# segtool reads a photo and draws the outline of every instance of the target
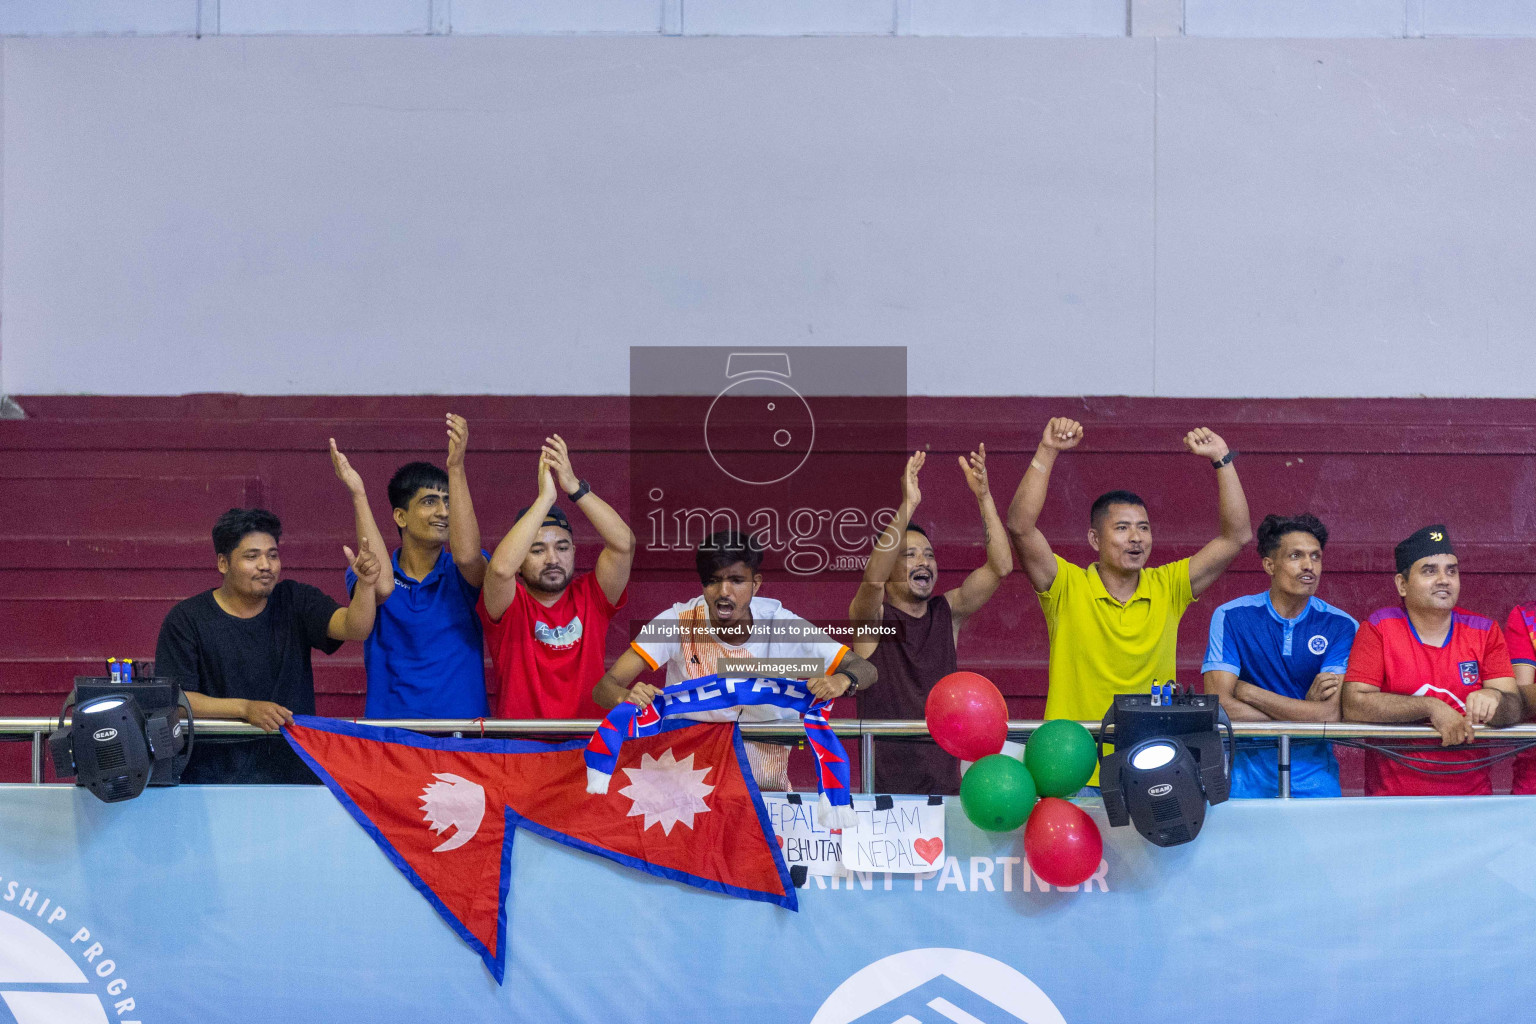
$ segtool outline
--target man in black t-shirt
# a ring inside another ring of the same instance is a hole
[[[219,518],[212,531],[222,585],[180,602],[165,616],[155,653],[157,674],[178,679],[197,718],[238,718],[272,733],[292,721],[294,713],[315,714],[315,698],[310,649],[333,653],[346,639],[363,640],[372,629],[376,610],[375,582],[382,567],[366,536],[360,536],[358,553],[342,548],[357,577],[370,585],[356,588],[350,606],[344,607],[312,585],[280,579],[280,520],[263,509],[231,509]],[[317,783],[315,776],[281,737],[236,741],[197,740],[183,783]]]

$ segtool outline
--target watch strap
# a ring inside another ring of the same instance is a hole
[[[580,479],[576,490],[568,493],[568,498],[573,504],[592,491],[586,479]]]

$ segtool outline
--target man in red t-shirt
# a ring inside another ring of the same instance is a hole
[[[602,718],[605,713],[591,698],[592,683],[605,673],[605,637],[613,615],[624,605],[636,539],[617,512],[574,475],[565,441],[557,434],[546,439],[538,464],[538,500],[519,513],[519,518],[491,556],[478,608],[498,687],[494,713],[501,718]],[[569,520],[555,505],[557,485],[587,517],[605,544],[591,573],[574,575],[575,555]]]
[[[1477,725],[1507,726],[1521,719],[1524,707],[1515,686],[1503,635],[1494,621],[1457,607],[1460,586],[1458,562],[1445,527],[1437,524],[1421,529],[1396,547],[1396,585],[1404,606],[1378,610],[1361,625],[1353,645],[1342,690],[1341,709],[1344,720],[1385,723],[1428,721],[1440,734],[1443,748],[1472,743]],[[1370,750],[1365,757],[1366,795],[1473,795],[1493,792],[1487,764],[1455,772],[1455,764],[1482,760],[1482,750],[1405,750],[1403,754],[1432,769],[1426,772]]]
[[[1510,613],[1504,627],[1504,634],[1516,684],[1525,708],[1536,708],[1536,601],[1516,606]],[[1516,756],[1513,763],[1512,794],[1536,794],[1536,751],[1526,751]]]

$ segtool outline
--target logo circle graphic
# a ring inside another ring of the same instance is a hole
[[[1173,786],[1167,783],[1163,783],[1148,788],[1147,792],[1149,796],[1157,797],[1166,795],[1172,792]]]
[[[90,987],[88,979],[72,957],[40,929],[23,919],[0,911],[0,987],[0,1000],[20,1024],[99,1024],[108,1020],[105,1007]],[[59,986],[51,991],[31,990],[40,985]],[[12,985],[27,986],[19,990],[9,990]]]
[[[777,377],[753,376],[734,381],[717,394],[704,417],[705,447],[716,466],[733,480],[750,485],[770,485],[789,478],[806,463],[815,442],[815,421],[808,404],[794,388]],[[800,456],[786,472],[784,456]],[[765,462],[764,453],[775,453]]]
[[[118,730],[109,727],[96,730],[92,735],[93,739],[98,742],[105,742],[116,738],[118,734]]]
[[[1319,635],[1314,635],[1308,642],[1308,650],[1315,655],[1321,655],[1328,649],[1328,640],[1325,636]]]
[[[881,1020],[899,1020],[905,1017],[923,1020],[940,1019],[932,1012],[940,1005],[963,1012],[970,1017],[939,1013],[953,1020],[984,1018],[989,1021],[1019,1021],[1025,1024],[1066,1024],[1063,1016],[1045,992],[1023,974],[1002,961],[964,949],[936,947],[911,950],[891,955],[864,967],[839,985],[817,1011],[810,1024],[850,1024],[878,1011]]]

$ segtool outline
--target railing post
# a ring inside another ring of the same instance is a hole
[[[1291,798],[1291,751],[1290,736],[1282,733],[1278,739],[1278,763],[1279,797],[1285,799]]]
[[[31,775],[32,783],[36,785],[42,784],[43,778],[43,761],[44,733],[35,730],[32,734],[31,769]]]
[[[861,732],[860,739],[860,755],[861,777],[860,792],[867,795],[875,793],[874,769],[875,757],[874,738],[873,734],[866,732]]]

